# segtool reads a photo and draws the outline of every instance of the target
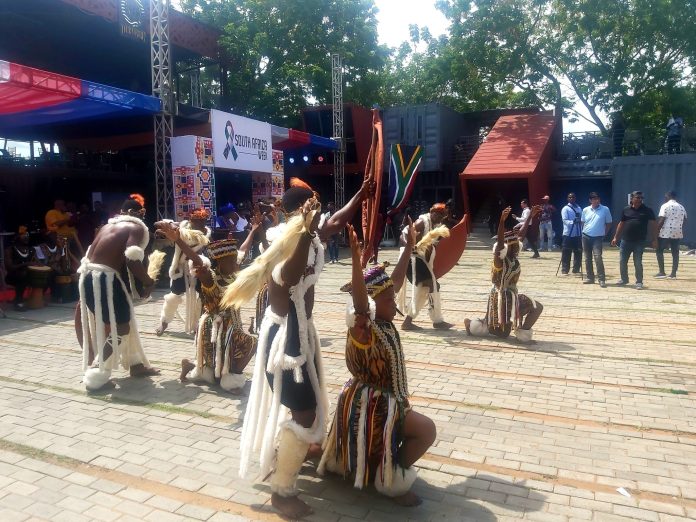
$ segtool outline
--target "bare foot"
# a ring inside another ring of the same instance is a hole
[[[313,513],[313,509],[296,496],[288,497],[283,497],[276,493],[272,493],[271,502],[274,508],[275,508],[284,516],[292,520],[302,518]]]
[[[411,317],[407,315],[402,324],[401,327],[402,330],[422,330],[422,327],[416,325],[411,321],[413,321]]]
[[[181,362],[181,367],[180,380],[183,384],[183,382],[188,382],[187,376],[189,372],[195,368],[195,364],[191,363],[188,359],[183,359]]]
[[[464,318],[464,323],[466,330],[467,334],[471,335],[470,326],[471,324],[471,320],[467,318],[465,320]]]
[[[137,364],[130,367],[130,373],[131,377],[138,377],[155,376],[160,375],[160,370],[156,369],[152,367],[146,367],[142,364]]]
[[[437,323],[433,323],[433,328],[437,329],[446,330],[452,328],[454,325],[445,321],[442,321]]]
[[[155,332],[158,337],[162,335],[166,330],[168,326],[168,323],[164,322],[161,322],[160,326],[155,330]]]
[[[393,497],[393,501],[397,504],[404,507],[414,507],[420,505],[423,501],[416,494],[411,491],[409,491],[402,496]]]
[[[322,457],[323,451],[320,444],[311,443],[308,449],[307,454],[305,460],[310,460]]]

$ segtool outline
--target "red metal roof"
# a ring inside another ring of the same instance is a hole
[[[473,177],[485,178],[504,177],[529,177],[534,173],[550,140],[555,124],[555,117],[548,113],[536,113],[505,116],[500,117],[461,175],[466,178]]]

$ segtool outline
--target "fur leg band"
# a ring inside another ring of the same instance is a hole
[[[488,328],[485,319],[475,319],[471,321],[469,329],[471,333],[471,335],[476,336],[484,336],[488,334]]]
[[[197,365],[192,371],[190,375],[190,379],[194,381],[204,381],[211,384],[215,383],[214,371],[212,368],[208,367],[199,368]]]
[[[533,338],[533,329],[528,329],[517,328],[515,331],[515,335],[518,341],[525,343],[530,343]]]
[[[221,376],[220,385],[223,389],[228,391],[230,390],[243,388],[246,382],[246,377],[242,374],[226,373]]]
[[[295,496],[299,493],[296,487],[297,478],[306,457],[309,446],[309,442],[299,438],[294,431],[286,427],[280,431],[276,459],[276,463],[275,470],[271,478],[271,488],[273,492],[278,494],[283,497],[290,497]]]
[[[386,496],[391,497],[397,497],[405,494],[410,490],[417,477],[417,470],[412,466],[405,470],[397,464],[392,475],[392,483],[388,485],[383,482],[383,471],[381,463],[376,472],[374,484],[377,491]]]
[[[111,370],[101,370],[98,368],[88,368],[84,374],[83,381],[87,390],[92,391],[98,390],[109,382],[111,375]]]
[[[138,246],[133,245],[126,248],[124,254],[127,259],[131,261],[144,261],[144,250]]]
[[[166,294],[163,299],[164,301],[160,317],[161,321],[167,323],[167,324],[171,323],[175,316],[178,308],[181,303],[182,303],[184,298],[183,295],[179,295],[169,292],[171,293]]]

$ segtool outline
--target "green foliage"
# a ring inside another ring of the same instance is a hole
[[[693,0],[474,0],[440,0],[439,6],[452,22],[451,41],[453,51],[477,66],[481,74],[504,90],[511,86],[543,104],[568,107],[576,101],[585,106],[594,124],[602,130],[606,130],[600,116],[600,110],[607,113],[629,106],[633,101],[651,96],[655,89],[672,90],[693,80],[692,70],[696,60],[696,11]]]
[[[182,8],[202,20],[223,30],[220,42],[229,61],[227,79],[227,97],[220,102],[221,107],[236,113],[288,126],[297,126],[300,110],[311,102],[331,104],[331,53],[340,53],[344,63],[344,101],[351,101],[370,106],[375,102],[381,73],[388,55],[388,49],[377,44],[377,31],[376,10],[371,0],[240,0],[233,2],[226,0],[183,0]]]

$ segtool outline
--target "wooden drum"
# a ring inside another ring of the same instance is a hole
[[[44,297],[44,291],[48,286],[50,277],[52,270],[50,267],[42,266],[30,266],[28,269],[28,275],[27,286],[31,288],[31,292],[26,304],[28,309],[37,309],[45,306]]]
[[[55,281],[54,288],[56,295],[51,298],[62,303],[69,303],[77,300],[77,282],[75,277],[71,275],[55,275]]]

